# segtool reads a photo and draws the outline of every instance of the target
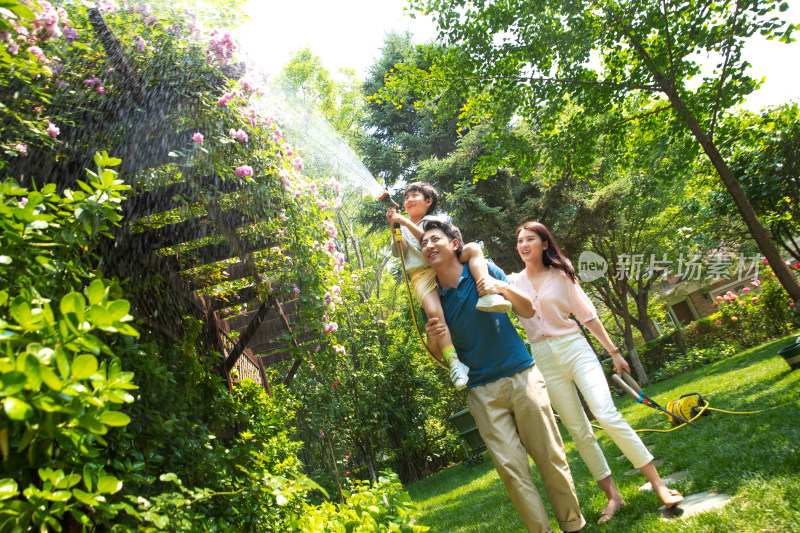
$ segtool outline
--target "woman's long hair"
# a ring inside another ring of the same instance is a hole
[[[517,238],[523,229],[534,232],[539,236],[543,244],[548,243],[547,248],[543,250],[542,255],[543,264],[548,267],[551,266],[561,271],[574,282],[576,281],[575,272],[574,268],[570,260],[562,253],[549,229],[538,221],[527,221],[520,225],[516,230],[515,234]]]

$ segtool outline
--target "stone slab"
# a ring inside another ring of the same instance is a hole
[[[687,471],[678,471],[662,478],[667,486],[671,486],[675,483],[684,479],[689,476]],[[652,487],[650,482],[649,482],[639,488],[640,491],[652,491]]]
[[[723,493],[707,492],[699,493],[685,496],[684,502],[672,509],[667,509],[663,506],[659,508],[663,520],[668,520],[678,518],[686,518],[715,509],[723,507],[729,503],[732,498],[728,495]]]

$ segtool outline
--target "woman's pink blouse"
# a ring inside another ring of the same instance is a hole
[[[558,337],[581,331],[579,327],[570,317],[571,312],[582,324],[598,317],[596,308],[577,282],[572,282],[563,271],[551,267],[538,292],[533,287],[525,271],[509,275],[510,282],[531,297],[536,311],[535,315],[528,319],[518,317],[526,332],[529,342],[533,343],[551,337]]]

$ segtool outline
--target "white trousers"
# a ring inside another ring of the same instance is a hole
[[[596,482],[611,475],[611,471],[593,433],[592,428],[585,414],[576,391],[577,387],[600,426],[612,439],[636,469],[640,468],[652,461],[653,457],[637,435],[615,407],[605,376],[597,357],[580,332],[559,337],[547,338],[531,345],[533,357],[544,378],[552,406],[571,435],[578,451]]]

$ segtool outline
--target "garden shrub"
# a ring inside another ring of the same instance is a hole
[[[800,327],[800,312],[767,265],[761,279],[754,281],[737,295],[731,291],[719,296],[714,304],[718,311],[646,344],[639,351],[643,365],[653,381],[665,379],[703,364],[707,364],[728,356],[743,348],[748,348],[780,336],[786,335]],[[791,266],[796,274],[800,272],[800,263]]]
[[[428,527],[415,524],[411,514],[415,508],[411,502],[408,493],[404,491],[397,475],[390,472],[382,472],[376,482],[352,481],[352,487],[342,493],[342,502],[338,504],[328,502],[316,507],[306,506],[305,511],[294,524],[298,531],[314,533],[323,531],[333,533],[382,532],[414,533],[428,531]]]

